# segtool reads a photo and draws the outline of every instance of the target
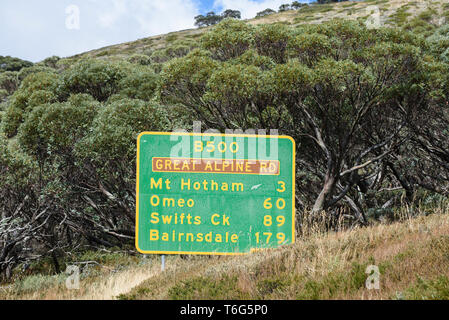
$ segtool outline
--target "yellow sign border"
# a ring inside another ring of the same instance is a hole
[[[162,254],[166,255],[173,254],[182,254],[205,255],[245,255],[265,248],[253,248],[248,252],[198,252],[176,251],[145,251],[140,249],[138,245],[139,215],[139,178],[140,156],[140,140],[143,135],[161,135],[170,136],[174,135],[179,136],[197,136],[201,137],[206,136],[234,137],[255,138],[267,138],[286,139],[292,141],[292,185],[293,183],[292,192],[292,244],[295,243],[296,238],[295,231],[295,175],[296,171],[295,167],[296,151],[296,142],[292,137],[284,135],[260,135],[238,134],[203,133],[168,132],[141,132],[137,138],[137,150],[136,173],[136,211],[135,234],[135,246],[138,252],[145,254]],[[274,248],[266,248],[270,249]]]

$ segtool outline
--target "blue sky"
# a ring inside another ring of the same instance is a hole
[[[199,9],[202,15],[210,11],[216,10],[218,8],[214,8],[214,0],[201,0],[203,1],[198,1],[199,3]]]
[[[240,10],[243,18],[252,18],[258,12],[267,8],[277,9],[280,4],[292,2],[288,0],[41,0],[37,1],[23,0],[1,0],[2,6],[0,13],[0,55],[9,55],[36,62],[53,55],[64,57],[114,44],[131,41],[150,36],[194,27],[194,16],[212,11],[220,12],[226,9],[233,9]]]

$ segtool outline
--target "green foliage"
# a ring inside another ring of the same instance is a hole
[[[449,24],[446,24],[439,28],[435,30],[435,31],[432,35],[427,38],[427,42],[431,53],[444,59],[445,53],[449,47]]]
[[[154,95],[157,85],[158,78],[151,68],[142,66],[136,69],[131,72],[125,77],[121,79],[118,85],[119,89],[119,93],[133,99],[139,99],[148,101],[151,100]]]
[[[312,14],[317,13],[321,13],[331,11],[333,10],[333,6],[332,5],[324,4],[316,5],[318,4],[310,4],[312,5],[307,5],[300,8],[300,12],[303,13],[308,13]]]
[[[55,69],[58,67],[58,63],[61,59],[61,58],[57,56],[53,56],[45,59],[41,62],[41,64],[47,67]]]
[[[162,63],[172,59],[167,55],[166,50],[167,49],[161,49],[159,50],[155,50],[151,55],[151,61],[154,63]]]
[[[207,83],[207,92],[203,97],[204,101],[213,105],[219,106],[220,109],[224,110],[228,113],[233,115],[228,118],[223,120],[227,127],[231,128],[237,125],[236,120],[240,124],[242,128],[247,128],[251,127],[250,121],[247,117],[253,101],[256,101],[256,97],[262,85],[261,78],[262,71],[258,67],[233,64],[225,64],[216,70],[211,76]],[[212,113],[206,117],[213,118],[217,115]]]
[[[54,90],[58,79],[58,75],[54,73],[44,72],[38,72],[36,73],[32,73],[23,80],[21,84],[20,91],[26,93],[30,94],[38,90],[46,90],[50,91]]]
[[[204,16],[205,15],[199,15],[195,17],[195,25],[199,27],[210,26],[214,25],[218,23],[224,19],[241,19],[241,15],[240,11],[237,10],[227,9],[220,15],[214,14],[216,13],[212,11],[208,13]]]
[[[214,25],[218,23],[222,20],[222,17],[219,15],[215,14],[215,12],[211,11],[212,12],[208,12],[205,16],[203,15],[201,15],[195,16],[195,26],[201,27]]]
[[[441,59],[446,63],[449,64],[449,46],[441,55]]]
[[[253,43],[254,28],[246,24],[245,22],[233,19],[225,19],[210,32],[205,34],[201,39],[202,46],[211,52],[214,58],[221,60],[226,60],[238,57],[251,47]]]
[[[224,19],[228,18],[241,19],[241,12],[237,10],[227,9],[221,15]]]
[[[318,62],[324,58],[332,55],[335,49],[333,44],[329,37],[323,34],[317,33],[302,33],[292,38],[288,45],[289,53],[292,57],[297,57],[303,63],[310,66]]]
[[[325,57],[333,57],[337,59],[343,59],[353,52],[360,48],[368,47],[378,40],[377,34],[369,31],[362,23],[353,21],[333,20],[327,23],[319,25],[302,25],[295,30],[295,35],[289,45],[289,50],[292,58],[298,57],[305,64],[312,65]],[[376,32],[381,32],[382,29]]]
[[[165,49],[166,54],[170,59],[175,58],[182,57],[188,54],[191,50],[197,46],[197,43],[191,40],[180,40],[176,41]]]
[[[24,80],[27,77],[32,74],[39,73],[55,73],[55,70],[49,67],[42,65],[37,64],[30,67],[28,67],[21,69],[18,73],[18,79],[20,82]]]
[[[22,82],[19,89],[10,97],[9,104],[3,116],[2,127],[3,132],[9,137],[15,136],[20,125],[32,108],[40,104],[55,101],[55,96],[52,91],[55,88],[57,80],[57,74],[54,73],[39,72],[35,73],[32,73],[25,78]]]
[[[9,71],[19,71],[23,68],[29,67],[33,65],[31,62],[8,56],[0,56],[0,72]]]
[[[265,297],[277,290],[282,290],[290,285],[291,285],[291,279],[284,277],[275,276],[271,278],[265,278],[257,282],[257,287],[258,291],[261,296],[261,297]]]
[[[259,55],[255,49],[249,49],[243,54],[234,60],[235,62],[239,64],[250,65],[258,67],[263,70],[267,70],[271,69],[276,65],[275,63],[270,57]]]
[[[69,68],[73,65],[77,63],[79,60],[76,56],[75,57],[69,58],[63,58],[59,60],[56,64],[57,69],[60,70],[65,70]]]
[[[141,54],[134,54],[127,59],[128,62],[135,64],[146,66],[151,64],[151,59],[149,56]]]
[[[397,28],[384,28],[377,30],[376,36],[379,41],[392,42],[398,44],[404,43],[408,44],[425,49],[427,46],[425,39],[421,35],[410,32],[405,32],[401,29]]]
[[[43,159],[49,156],[55,156],[59,154],[69,154],[73,148],[86,134],[97,112],[97,107],[90,97],[78,95],[76,96],[71,96],[67,102],[44,105],[34,108],[20,129],[18,137],[20,143],[27,152]]]
[[[395,24],[399,26],[402,25],[407,22],[409,16],[410,18],[411,14],[411,13],[408,12],[409,7],[408,6],[404,6],[400,8],[390,17]]]
[[[14,292],[17,294],[27,294],[40,291],[63,284],[68,276],[61,274],[56,276],[40,275],[36,275],[27,277],[23,280],[15,282],[14,285]]]
[[[178,35],[174,34],[170,34],[166,36],[165,39],[168,42],[172,42],[177,40],[178,39]]]
[[[174,58],[182,57],[188,54],[191,50],[193,46],[192,42],[186,41],[176,41],[171,45],[166,48],[162,49],[156,50],[151,54],[151,61],[154,63],[163,63],[173,59]]]
[[[275,96],[281,97],[285,99],[290,99],[294,100],[300,98],[306,90],[312,86],[314,78],[312,71],[306,66],[296,61],[291,61],[282,65],[277,65],[265,75],[265,80],[266,90],[271,92]]]
[[[431,20],[437,13],[434,9],[429,9],[422,12],[418,15],[418,18],[422,20],[427,21],[427,22]]]
[[[44,90],[37,90],[32,93],[28,100],[27,107],[28,109],[32,109],[35,107],[42,105],[51,103],[56,102],[56,97],[54,93],[50,91]]]
[[[280,4],[279,11],[280,12],[284,12],[290,10],[292,10],[292,8],[290,4],[282,4],[281,6]]]
[[[0,89],[5,90],[8,96],[9,95],[10,95],[16,91],[19,85],[19,81],[17,76],[17,72],[5,71],[7,72],[4,72],[0,73]]]
[[[3,102],[9,95],[8,91],[4,89],[0,89],[0,105],[2,104],[2,100]],[[3,108],[0,108],[0,112],[1,110]],[[1,118],[0,116],[0,120],[1,122]]]
[[[276,13],[276,11],[272,9],[268,8],[264,10],[259,12],[256,14],[256,18],[258,18],[262,17]]]
[[[5,134],[8,138],[10,138],[16,135],[17,133],[18,128],[22,122],[24,113],[21,109],[9,106],[3,114],[2,117],[1,128],[0,132]]]
[[[302,292],[295,298],[301,300],[312,300],[325,299],[332,296],[338,292],[343,292],[347,293],[364,288],[367,274],[365,274],[366,264],[353,263],[350,270],[344,273],[338,272],[331,272],[321,279],[317,281],[313,280],[308,280],[304,283],[304,279],[300,279],[304,284]]]
[[[291,5],[291,8],[295,10],[297,10],[303,7],[303,6],[307,6],[307,4],[306,3],[302,3],[297,1],[293,1]]]
[[[165,111],[159,106],[152,105],[140,100],[124,99],[115,101],[103,107],[93,121],[92,128],[89,133],[77,146],[77,155],[81,158],[91,161],[97,165],[96,169],[106,180],[117,174],[117,165],[122,166],[125,170],[129,171],[129,165],[134,159],[136,152],[136,138],[139,133],[145,131],[161,131],[166,130],[169,126]],[[122,179],[132,179],[131,175],[116,177]]]
[[[8,168],[7,173],[0,175],[0,193],[4,200],[10,191],[27,193],[29,186],[34,184],[36,180],[37,164],[26,154],[21,151],[21,149],[17,143],[13,141],[8,141],[8,138],[0,131],[0,167],[2,172],[6,172],[5,168]],[[3,204],[5,209],[9,207],[4,202]]]
[[[418,277],[417,281],[403,292],[404,297],[408,299],[415,300],[445,300],[449,299],[449,278],[445,276],[441,276],[436,279],[429,280]]]
[[[413,18],[406,24],[402,27],[406,30],[411,30],[416,34],[420,34],[427,35],[432,32],[435,28],[436,27],[432,24],[424,20],[417,18]]]
[[[214,25],[218,23],[224,19],[241,19],[241,15],[240,11],[237,10],[227,9],[220,15],[215,14],[213,11],[208,13],[204,16],[205,15],[199,15],[195,17],[195,25],[199,27],[209,26]]]
[[[200,277],[189,280],[183,281],[180,284],[170,288],[169,293],[170,299],[177,300],[208,299],[220,299],[235,298],[239,296],[242,298],[243,296],[242,292],[238,289],[236,277],[232,277],[224,276],[223,279],[218,279],[218,280],[208,277]]]
[[[202,38],[203,47],[211,53],[196,51],[182,59],[176,59],[167,65],[162,74],[161,85],[161,101],[179,103],[193,110],[208,125],[217,128],[281,127],[295,138],[304,149],[304,156],[324,153],[323,166],[330,161],[350,163],[357,160],[357,150],[370,149],[369,145],[360,146],[371,139],[368,132],[375,130],[379,140],[386,139],[392,131],[383,129],[391,125],[394,118],[398,127],[402,116],[394,106],[398,103],[411,105],[402,111],[411,113],[418,99],[410,98],[420,93],[422,75],[419,61],[426,46],[422,38],[394,30],[368,30],[362,23],[336,20],[317,25],[302,26],[291,32],[286,26],[274,25],[255,28],[236,21],[229,20],[221,23]],[[268,67],[261,63],[261,56],[269,57],[275,64]],[[393,118],[381,117],[380,109],[396,114]],[[343,152],[347,158],[339,160],[342,155],[342,144],[350,149]],[[310,163],[316,163],[315,155],[310,157]],[[376,129],[372,127],[373,118],[377,125]],[[403,97],[407,102],[397,102]],[[321,171],[331,170],[333,165]]]
[[[27,109],[29,96],[32,93],[29,93],[25,90],[20,89],[11,96],[9,106],[10,107],[16,108],[21,110],[24,111]]]
[[[190,95],[187,93],[192,92],[203,91],[210,76],[219,64],[210,57],[210,53],[198,49],[197,48],[185,57],[171,60],[163,70],[161,74],[161,96],[163,100],[167,102],[194,104],[196,102],[192,99],[184,99],[184,97]],[[180,99],[177,97],[183,97]]]
[[[270,57],[277,63],[284,63],[286,60],[286,56],[287,46],[289,42],[290,38],[290,31],[288,27],[284,25],[276,24],[269,24],[267,25],[263,25],[257,29],[254,36],[254,40],[255,46],[259,54]]]
[[[119,92],[120,86],[120,81],[128,75],[131,65],[123,63],[114,63],[98,60],[85,60],[64,71],[59,80],[57,92],[60,99],[66,99],[70,94],[77,93],[88,93],[100,102],[105,101],[112,95]]]

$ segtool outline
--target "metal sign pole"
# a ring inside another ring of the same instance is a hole
[[[161,260],[161,271],[164,271],[165,269],[165,255],[162,255]]]

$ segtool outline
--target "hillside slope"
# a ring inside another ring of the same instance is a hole
[[[449,207],[436,209],[434,214],[421,216],[388,225],[381,224],[370,227],[335,233],[314,235],[300,239],[293,245],[243,256],[232,257],[226,256],[190,256],[182,258],[178,255],[167,257],[167,271],[160,272],[160,260],[157,256],[126,258],[127,262],[115,255],[109,258],[112,265],[101,259],[102,265],[90,270],[81,277],[80,290],[66,290],[64,276],[58,276],[26,279],[0,292],[0,299],[200,299],[449,299]],[[367,269],[370,264],[379,268],[379,290],[366,289]],[[117,268],[124,263],[129,265],[123,269]]]
[[[442,0],[422,0],[418,1],[412,0],[368,0],[364,1],[351,1],[328,4],[312,4],[299,10],[294,10],[277,13],[263,17],[245,20],[252,25],[275,23],[282,23],[294,26],[302,24],[315,24],[334,19],[357,20],[365,20],[378,9],[381,24],[387,26],[403,26],[410,22],[412,26],[422,20],[439,25],[449,18],[449,4]],[[183,30],[162,35],[153,36],[134,41],[102,48],[68,58],[71,62],[88,57],[109,58],[120,59],[135,54],[141,54],[150,55],[155,51],[165,48],[175,41],[193,40],[198,38],[213,27]]]
[[[129,294],[119,296],[123,299],[364,299],[449,299],[449,214],[421,217],[404,222],[324,235],[317,235],[280,249],[252,254],[248,256],[233,258],[193,258],[187,262],[174,257],[167,262],[170,268],[166,273],[151,278],[134,289]],[[369,265],[378,266],[380,274],[380,290],[369,290],[364,286],[368,276],[366,272]]]

